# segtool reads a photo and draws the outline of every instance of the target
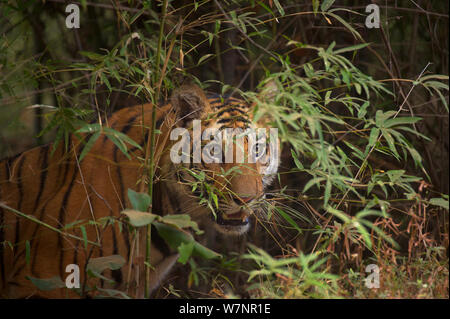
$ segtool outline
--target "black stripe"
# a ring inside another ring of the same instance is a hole
[[[121,195],[120,201],[126,205],[125,190],[124,192],[123,178],[121,170],[121,166],[117,165],[117,173],[119,181],[120,191],[120,197]],[[128,234],[129,233],[123,232],[123,239],[127,248],[127,253],[128,257],[131,249]],[[117,155],[118,149],[115,145],[113,156],[114,162],[118,164]],[[120,206],[119,209],[120,211]]]
[[[215,107],[221,109],[230,106],[236,105],[240,105],[242,102],[243,101],[239,100],[232,98],[231,99],[227,98],[226,98],[221,105],[214,105]]]
[[[117,240],[115,232],[115,228],[114,226],[116,225],[112,224],[110,225],[111,227],[112,232],[113,246],[113,254],[117,254],[118,253]]]
[[[7,180],[9,180],[11,176],[10,175],[10,170],[12,166],[12,164],[17,158],[23,154],[23,152],[1,160],[5,162],[7,168],[6,173]]]
[[[64,196],[59,213],[58,218],[58,222],[62,225],[64,225],[65,219],[65,207],[67,206],[71,192],[75,183],[74,183],[77,175],[77,171],[74,167],[74,172],[71,181],[67,190]],[[59,235],[58,238],[58,246],[60,251],[59,264],[60,276],[63,277],[63,269],[64,249],[61,235]]]
[[[156,129],[160,129],[161,126],[165,119],[164,116],[162,117],[158,120],[156,122]]]
[[[222,102],[222,97],[220,95],[216,94],[210,94],[212,95],[208,95],[208,97],[207,97],[210,104],[214,103],[218,103]]]
[[[122,273],[121,269],[115,269],[117,270],[112,270],[112,277],[115,282],[116,282],[115,286],[116,288],[122,283],[123,279]],[[113,253],[114,255],[118,254],[118,250],[117,241],[115,230],[115,224],[113,224],[109,226],[111,226],[113,241]]]
[[[226,112],[238,112],[242,114],[246,114],[246,112],[245,112],[241,109],[237,107],[233,106],[231,107],[230,107],[226,109],[224,109],[219,112],[218,111],[217,117],[219,117],[225,113]]]
[[[129,235],[128,226],[126,225],[122,225],[122,234],[123,240],[125,244],[127,251],[126,256],[128,257],[125,259],[130,260],[130,255],[131,253],[130,248]]]
[[[22,156],[22,157],[18,165],[18,169],[17,174],[18,178],[17,180],[17,184],[19,195],[17,210],[21,212],[22,201],[23,197],[23,190],[21,178],[23,164],[25,160],[25,156]],[[15,244],[16,246],[19,241],[20,228],[20,224],[21,218],[17,214],[16,218],[15,237],[15,241],[14,246]]]
[[[234,122],[238,122],[251,123],[249,120],[241,116],[235,116],[235,117],[219,119],[221,120],[217,121],[218,124]]]
[[[34,205],[33,210],[33,214],[36,209],[37,205],[38,205],[44,189],[45,187],[46,178],[48,169],[47,165],[48,163],[48,146],[44,147],[42,147],[40,152],[42,160],[41,167],[40,183],[39,192]]]
[[[224,118],[222,119],[221,119],[216,123],[220,124],[225,123],[229,123],[233,121],[233,119],[231,118]]]
[[[121,131],[123,134],[127,134],[129,131],[134,125],[138,116],[139,115],[135,115],[131,117]]]
[[[30,243],[34,249],[33,248],[34,253],[34,257],[31,262],[31,271],[32,275],[35,275],[35,268],[37,260],[39,245],[40,241],[36,239],[37,232],[41,226],[36,223],[33,234],[31,238],[32,242]],[[63,177],[60,182],[58,187],[55,191],[56,195],[64,185],[68,174],[70,170],[70,162],[66,163],[65,164],[63,160],[59,166],[58,172],[58,176],[60,176],[61,167],[64,166],[64,172]],[[46,213],[46,208],[49,202],[53,198],[50,198],[47,202],[42,208],[38,217],[37,218],[42,221],[45,211]],[[61,147],[61,158],[64,158],[64,147]],[[71,141],[71,136],[69,136],[69,145]],[[76,172],[74,169],[74,176]]]
[[[140,149],[136,148],[138,147],[133,147],[129,149],[128,148],[128,153],[131,154]]]
[[[42,226],[36,223],[35,227],[31,240],[30,244],[33,248],[34,256],[31,260],[31,273],[34,277],[35,275],[35,267],[37,260],[39,244],[40,240],[36,240],[36,236],[38,229]],[[44,213],[48,203],[48,201],[41,210],[41,211],[40,215],[38,219],[42,221],[42,217]]]
[[[144,137],[144,140],[141,142],[143,143],[138,143],[138,141],[134,141],[137,143],[140,145],[141,145],[142,149],[145,149],[145,144],[148,138],[148,129]],[[128,153],[132,154],[133,153],[137,151],[138,151],[138,150],[143,152],[142,150],[137,147],[134,146],[129,149],[128,148]]]
[[[80,242],[78,239],[76,242],[76,244],[74,249],[73,264],[78,265],[78,246]]]
[[[17,157],[17,156],[13,158],[9,158],[5,160],[7,170],[6,168],[6,176],[8,181],[9,181],[11,177],[10,173],[11,173],[10,169],[11,171],[12,164]]]
[[[174,204],[175,208],[175,210],[174,208],[172,214],[178,214],[183,213],[181,209],[182,206],[176,194],[168,194],[166,191],[166,197],[170,200],[170,204],[172,207],[172,209]]]
[[[141,146],[144,148],[145,147],[149,137],[150,132],[148,131],[150,130],[146,130],[146,132],[144,136],[144,140]]]
[[[104,230],[103,230],[100,236],[100,242],[99,253],[99,257],[103,257],[103,242],[102,244],[104,234]],[[104,281],[101,277],[100,279],[100,285],[103,289],[104,285]]]

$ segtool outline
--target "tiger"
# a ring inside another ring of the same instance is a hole
[[[96,221],[107,216],[123,220],[121,212],[132,205],[126,193],[128,189],[146,192],[149,186],[142,180],[147,176],[146,167],[142,163],[148,148],[149,135],[152,129],[152,112],[155,106],[156,127],[154,155],[155,171],[152,212],[161,215],[187,213],[209,237],[217,233],[237,239],[247,232],[254,216],[261,213],[260,204],[278,169],[278,163],[270,160],[238,163],[234,157],[231,162],[209,161],[175,163],[171,157],[171,151],[178,140],[169,138],[174,128],[192,128],[194,120],[201,120],[203,134],[207,128],[215,128],[222,132],[225,128],[267,127],[267,121],[252,122],[255,105],[238,98],[207,94],[196,84],[187,84],[175,89],[168,101],[157,107],[150,103],[122,108],[107,118],[104,125],[124,134],[136,142],[135,146],[128,146],[126,155],[107,135],[100,135],[83,159],[79,160],[86,135],[70,134],[66,145],[61,143],[54,147],[52,142],[0,161],[0,224],[0,298],[80,298],[80,293],[63,287],[47,291],[39,290],[28,278],[66,277],[66,265],[73,264],[80,266],[81,283],[87,282],[86,265],[90,259],[104,256],[121,255],[126,261],[124,266],[109,273],[114,282],[112,287],[136,298],[144,298],[144,259],[145,235],[142,231],[132,235],[129,227],[121,227],[120,223],[112,223],[106,228],[94,223],[86,225],[84,235],[78,227],[64,227],[81,221]],[[151,231],[150,260],[151,268],[149,292],[153,292],[160,287],[177,262],[179,255],[160,238],[156,231]],[[223,191],[214,210],[199,201],[199,188],[192,187],[196,179],[189,171],[204,172],[209,184]],[[249,154],[249,140],[245,138],[243,150],[245,157]],[[25,218],[13,212],[21,212],[35,219]],[[101,287],[110,284],[101,279]],[[65,235],[53,229],[63,229]]]

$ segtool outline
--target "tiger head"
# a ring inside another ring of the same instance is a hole
[[[261,204],[265,197],[265,192],[278,170],[278,154],[279,144],[277,136],[263,124],[252,123],[252,106],[240,99],[230,98],[226,99],[216,96],[207,98],[202,90],[198,86],[188,85],[176,90],[171,97],[171,104],[175,120],[170,133],[169,151],[164,153],[161,168],[161,180],[165,186],[162,195],[166,197],[171,213],[189,213],[193,219],[207,230],[214,229],[220,233],[230,235],[240,235],[249,230],[250,216],[261,216]]]

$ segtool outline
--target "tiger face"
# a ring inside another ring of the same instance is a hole
[[[208,231],[213,230],[226,235],[241,235],[248,231],[251,217],[259,218],[261,204],[265,197],[265,191],[272,181],[278,169],[278,151],[279,145],[277,137],[273,130],[268,130],[264,124],[253,123],[251,119],[251,106],[242,100],[233,98],[225,99],[218,97],[207,98],[201,89],[192,86],[181,88],[173,94],[171,102],[176,113],[175,132],[185,132],[171,135],[170,151],[166,152],[161,169],[161,179],[166,185],[165,195],[170,203],[172,213],[189,213],[193,219]]]

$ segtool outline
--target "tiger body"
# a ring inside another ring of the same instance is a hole
[[[142,162],[151,128],[152,104],[145,104],[119,110],[108,119],[106,125],[128,136],[143,148],[128,147],[129,159],[107,136],[101,135],[81,162],[79,158],[83,145],[75,135],[71,135],[68,142],[69,150],[61,142],[51,156],[52,144],[35,148],[0,162],[0,202],[16,210],[72,235],[89,240],[85,247],[85,241],[63,235],[43,225],[22,217],[0,206],[0,298],[19,298],[38,297],[53,298],[80,297],[70,289],[39,290],[26,277],[47,278],[58,276],[64,280],[67,265],[74,264],[81,268],[81,284],[87,280],[84,271],[89,258],[116,255],[124,256],[126,262],[125,266],[106,274],[115,281],[113,288],[124,291],[133,297],[142,298],[144,294],[144,268],[145,234],[133,235],[128,227],[119,227],[120,223],[113,223],[105,227],[98,223],[85,224],[85,234],[80,227],[62,227],[81,221],[98,221],[105,217],[121,218],[120,212],[131,207],[126,190],[147,191],[147,186],[142,186],[147,173]],[[172,96],[170,103],[158,108],[156,112],[156,125],[160,132],[156,135],[155,162],[157,168],[153,212],[161,215],[181,213],[188,213],[201,227],[209,232],[219,232],[231,235],[239,235],[248,230],[248,216],[253,210],[252,205],[264,195],[264,190],[278,167],[272,167],[263,174],[259,163],[246,164],[226,163],[174,164],[170,157],[170,149],[175,142],[168,138],[173,127],[191,125],[193,117],[205,120],[208,126],[221,127],[225,124],[235,127],[247,125],[250,106],[236,98],[224,103],[220,98],[207,98],[201,89],[195,86],[181,87]],[[194,165],[213,176],[213,183],[219,188],[227,187],[232,190],[229,200],[220,199],[221,225],[211,216],[211,211],[198,203],[188,182],[192,178],[179,168],[185,166],[190,168]],[[150,290],[156,289],[173,267],[179,257],[152,231],[151,261],[152,266]],[[221,169],[228,170],[238,164],[240,172],[230,179],[225,179],[218,173]]]

